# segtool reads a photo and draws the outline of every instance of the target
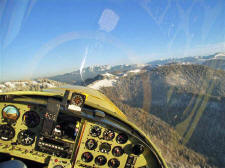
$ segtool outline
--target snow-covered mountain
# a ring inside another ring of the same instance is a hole
[[[216,53],[211,55],[205,56],[186,57],[182,58],[175,58],[163,59],[149,62],[148,64],[154,66],[159,66],[167,64],[175,63],[188,64],[197,64],[206,65],[213,68],[225,70],[225,53],[221,52],[220,53]]]
[[[93,78],[101,74],[110,73],[119,75],[119,73],[124,74],[125,72],[143,68],[146,65],[144,64],[136,64],[128,65],[122,64],[124,65],[117,65],[113,66],[107,65],[99,65],[91,66],[87,67],[82,70],[82,76],[81,78],[80,70],[77,70],[73,72],[55,76],[49,78],[49,79],[67,83],[72,84],[79,84],[77,85],[83,84],[84,81],[82,80],[86,80],[90,78]]]
[[[110,87],[115,86],[120,79],[126,77],[138,74],[146,71],[146,69],[140,67],[133,70],[125,71],[126,72],[116,73],[112,74],[108,72],[99,75],[94,78],[92,78],[85,80],[84,84],[88,87],[98,90],[99,90],[103,87]]]
[[[47,79],[39,79],[35,80],[25,80],[15,81],[11,81],[0,83],[0,92],[18,91],[21,90],[31,90],[36,91],[47,88],[51,88],[58,87],[64,85],[63,83]]]

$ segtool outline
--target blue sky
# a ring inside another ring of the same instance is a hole
[[[106,0],[17,0],[0,0],[0,81],[9,80],[13,80],[58,74],[69,72],[79,68],[87,50],[86,57],[85,66],[102,64],[123,64],[144,63],[152,60],[168,58],[211,54],[216,52],[225,51],[225,4],[223,0],[176,0],[122,0],[120,1]]]

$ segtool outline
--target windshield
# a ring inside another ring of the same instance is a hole
[[[169,167],[215,167],[222,168],[225,164],[225,110],[225,4],[223,0],[188,0],[184,1],[178,0],[124,0],[118,1],[108,0],[104,1],[98,0],[12,0],[0,0],[0,93],[23,90],[41,91],[45,89],[61,87],[67,85],[80,85],[101,91],[108,97],[126,114],[128,118],[145,132],[159,148]]]

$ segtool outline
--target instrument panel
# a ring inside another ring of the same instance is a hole
[[[45,115],[46,115],[46,107],[39,105],[8,103],[0,103],[0,108],[2,112],[0,116],[0,152],[9,153],[16,157],[20,157],[35,161],[44,164],[42,165],[54,164],[56,160],[61,161],[60,165],[64,167],[72,167],[71,160],[72,154],[75,146],[76,138],[80,129],[80,125],[81,119],[73,117],[59,112],[58,119],[54,125],[52,132],[52,136],[46,136],[42,133]],[[54,158],[56,159],[49,159]]]
[[[145,152],[144,145],[140,144],[136,139],[131,136],[117,130],[114,130],[105,126],[100,123],[94,123],[86,121],[83,128],[83,134],[79,148],[79,152],[77,156],[76,164],[80,167],[88,167],[92,168],[96,167],[123,168],[129,168],[140,167],[148,164],[147,162],[142,154]]]
[[[36,162],[41,163],[42,167],[55,168],[75,168],[79,167],[94,168],[100,167],[119,168],[147,168],[150,162],[153,167],[157,167],[157,162],[153,153],[137,138],[131,134],[126,133],[115,127],[107,125],[102,122],[98,122],[84,118],[72,115],[67,111],[63,110],[57,101],[49,99],[49,104],[44,105],[21,103],[0,102],[0,108],[1,112],[0,117],[0,153],[10,154],[12,156],[29,160]],[[83,97],[76,96],[71,102],[74,104],[83,104],[84,102],[79,100]]]

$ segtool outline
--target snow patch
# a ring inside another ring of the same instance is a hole
[[[111,80],[107,79],[102,79],[104,80],[100,80],[93,83],[89,85],[88,86],[88,87],[98,90],[102,87],[112,87],[116,82],[116,80],[114,79],[109,79]]]
[[[128,75],[126,73],[122,76],[126,77]]]
[[[109,77],[112,77],[115,76],[111,74],[107,72],[107,73],[101,75]]]
[[[137,64],[137,67],[142,67],[146,66],[146,64]]]
[[[31,81],[32,84],[37,85],[39,83],[36,81]]]
[[[219,53],[215,55],[215,59],[225,59],[225,53]]]
[[[5,88],[6,86],[2,84],[0,84],[0,88]]]
[[[49,88],[54,88],[55,86],[51,84],[47,83],[43,83]]]
[[[138,69],[134,69],[136,70],[131,70],[127,72],[134,73],[138,73],[142,70]]]
[[[8,82],[4,83],[5,85],[11,88],[15,88],[15,84],[14,84],[11,82]]]

